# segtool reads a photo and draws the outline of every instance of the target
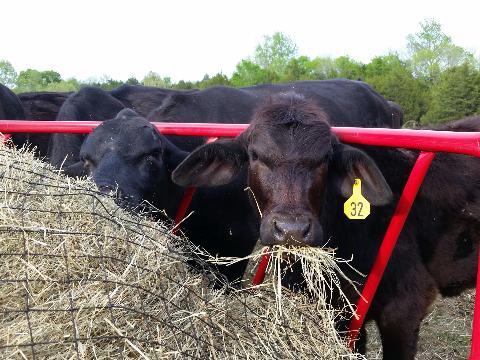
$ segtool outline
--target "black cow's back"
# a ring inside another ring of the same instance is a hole
[[[108,92],[113,97],[120,101],[125,107],[133,110],[143,117],[145,117],[154,109],[162,104],[167,97],[174,94],[191,93],[195,92],[195,90],[186,90],[186,91],[136,85],[129,85],[125,84]]]
[[[124,108],[124,105],[105,91],[101,89],[93,87],[85,87],[68,97],[61,107],[56,120],[63,121],[78,121],[101,120],[111,119],[120,111]],[[79,151],[85,137],[85,135],[67,134],[54,134],[51,138],[48,151],[51,164],[57,168],[70,166],[79,161]]]
[[[337,126],[388,127],[399,127],[398,122],[392,119],[392,113],[389,103],[367,84],[362,82],[343,79],[333,80],[301,81],[283,84],[267,84],[241,88],[218,86],[195,92],[177,94],[173,93],[169,95],[161,105],[149,114],[149,119],[155,121],[234,123],[248,123],[255,109],[269,97],[281,93],[293,92],[303,95],[306,99],[311,99],[330,116],[331,123]]]
[[[16,95],[4,85],[0,84],[0,120],[15,120],[24,119],[25,115],[24,110],[20,101]]]
[[[367,84],[363,82],[344,79],[300,81],[284,84],[273,84],[253,86],[245,89],[251,93],[258,94],[269,94],[285,92],[294,92],[302,95],[308,99],[312,99],[316,105],[323,109],[329,115],[331,124],[335,126],[385,127],[395,128],[399,127],[397,122],[392,119],[392,114],[388,102]]]
[[[30,92],[18,94],[18,96],[25,111],[25,120],[44,121],[54,121],[56,118],[60,108],[71,93],[67,92]],[[48,147],[51,136],[51,134],[33,133],[17,133],[12,136],[14,142],[18,148],[27,144],[31,147],[36,149],[36,153],[40,158],[44,158],[48,156]]]

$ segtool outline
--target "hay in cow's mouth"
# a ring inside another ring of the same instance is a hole
[[[341,316],[349,316],[354,314],[354,308],[342,290],[342,282],[347,283],[359,294],[355,283],[348,278],[338,265],[342,263],[361,276],[365,276],[349,265],[350,260],[341,259],[336,256],[335,249],[324,247],[292,246],[275,245],[268,247],[258,248],[250,255],[244,258],[222,258],[210,257],[209,262],[217,264],[231,264],[248,258],[254,265],[265,255],[270,255],[266,273],[270,274],[261,286],[272,288],[276,295],[277,312],[282,315],[282,293],[286,290],[284,285],[289,285],[290,290],[306,294],[311,301],[315,301],[319,307],[329,309]],[[330,304],[333,297],[336,301],[334,311]],[[251,269],[248,276],[252,275],[253,269],[250,265]],[[196,249],[197,254],[202,251],[200,249]],[[208,257],[204,252],[203,256]],[[249,278],[244,280],[248,282]]]
[[[323,309],[307,297],[285,290],[281,300],[282,315],[276,309],[276,293],[266,286],[255,290],[214,290],[208,286],[208,276],[190,271],[186,264],[187,258],[198,255],[184,251],[186,240],[173,236],[168,225],[149,221],[119,208],[112,199],[103,195],[87,180],[75,180],[65,177],[47,165],[33,158],[32,153],[16,150],[0,145],[0,276],[0,357],[47,358],[53,359],[76,358],[201,358],[234,359],[241,358],[324,359],[357,358],[338,337],[333,326],[331,309]]]
[[[278,285],[274,287],[277,293],[277,298],[281,297],[282,281],[288,274],[298,272],[297,276],[301,274],[300,283],[291,285],[303,287],[305,292],[317,301],[321,307],[329,308],[331,299],[335,296],[337,297],[336,309],[341,304],[349,310],[347,313],[351,315],[355,312],[353,307],[342,290],[341,280],[348,282],[355,288],[355,284],[343,273],[339,266],[340,262],[347,264],[349,261],[337,258],[335,254],[335,249],[314,247],[274,246],[270,251],[274,283]],[[282,303],[280,299],[277,301],[279,308]]]

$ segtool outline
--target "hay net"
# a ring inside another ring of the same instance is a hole
[[[184,251],[187,240],[172,236],[170,225],[133,215],[119,208],[112,198],[101,195],[88,180],[75,180],[65,177],[41,161],[34,159],[32,153],[0,145],[0,358],[65,359],[145,358],[158,359],[171,358],[262,359],[267,358],[290,359],[323,359],[358,358],[336,334],[333,325],[334,311],[300,295],[283,292],[281,317],[278,312],[276,292],[267,286],[257,290],[213,290],[206,275],[192,272],[186,264],[187,258],[197,256]]]

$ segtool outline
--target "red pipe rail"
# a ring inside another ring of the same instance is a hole
[[[370,128],[335,127],[331,128],[340,141],[362,145],[370,145],[390,147],[398,147],[433,152],[450,152],[476,156],[480,156],[480,133],[422,130],[398,129]],[[0,132],[6,134],[19,132],[40,133],[65,133],[86,134],[90,132],[102,122],[98,121],[46,121],[0,120]],[[203,123],[153,123],[159,131],[165,135],[192,136],[219,137],[233,137],[237,136],[248,127],[248,124],[225,124]]]
[[[341,141],[354,144],[404,148],[423,151],[419,156],[405,187],[381,245],[376,260],[368,277],[357,306],[357,312],[350,325],[350,344],[352,345],[362,325],[369,307],[407,217],[419,188],[436,152],[448,152],[475,156],[480,158],[480,132],[456,132],[423,130],[334,127],[331,129]],[[0,133],[7,134],[19,132],[40,133],[66,133],[85,134],[90,132],[102,122],[96,121],[82,121],[78,122],[62,121],[42,121],[0,120]],[[233,137],[239,135],[249,125],[243,124],[180,123],[154,123],[158,130],[165,135],[221,137]],[[479,253],[475,306],[472,330],[472,342],[469,360],[480,360],[480,250]],[[261,258],[260,269],[253,280],[255,284],[261,283],[268,263],[268,253]],[[185,214],[194,191],[187,191],[188,199],[184,199],[180,207]],[[175,220],[180,223],[180,211]]]
[[[356,339],[365,319],[367,313],[392,253],[415,199],[421,185],[435,155],[435,153],[429,152],[421,152],[417,159],[408,179],[405,186],[380,247],[375,261],[362,291],[362,296],[358,299],[356,311],[357,317],[353,317],[350,324],[349,331],[349,344],[352,349]]]
[[[190,205],[194,195],[196,191],[196,187],[190,187],[185,190],[184,195],[182,199],[175,215],[174,222],[175,225],[172,230],[172,233],[175,234],[178,232],[181,223],[185,217],[187,211]],[[217,137],[211,137],[207,139],[207,143],[213,142],[217,140]]]

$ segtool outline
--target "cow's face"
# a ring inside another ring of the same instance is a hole
[[[170,175],[172,171],[186,155],[175,147],[146,120],[131,110],[122,110],[115,119],[105,121],[94,130],[85,140],[80,151],[81,164],[84,172],[90,176],[102,192],[108,192],[115,191],[123,206],[136,207],[144,200],[152,201],[152,198],[158,190],[170,180]]]
[[[360,150],[341,144],[331,132],[327,117],[324,113],[301,98],[289,96],[267,105],[257,112],[248,130],[235,140],[225,140],[203,146],[192,153],[173,173],[173,180],[182,186],[214,186],[228,183],[238,174],[243,166],[248,166],[248,179],[253,207],[261,212],[260,238],[263,244],[268,245],[276,244],[317,246],[323,244],[323,233],[320,221],[321,212],[325,209],[324,196],[327,187],[331,187],[341,195],[340,200],[348,198],[352,192],[352,187],[355,178],[361,178],[363,182],[363,192],[372,204],[377,205],[387,204],[391,197],[391,192],[382,175],[372,160]]]

